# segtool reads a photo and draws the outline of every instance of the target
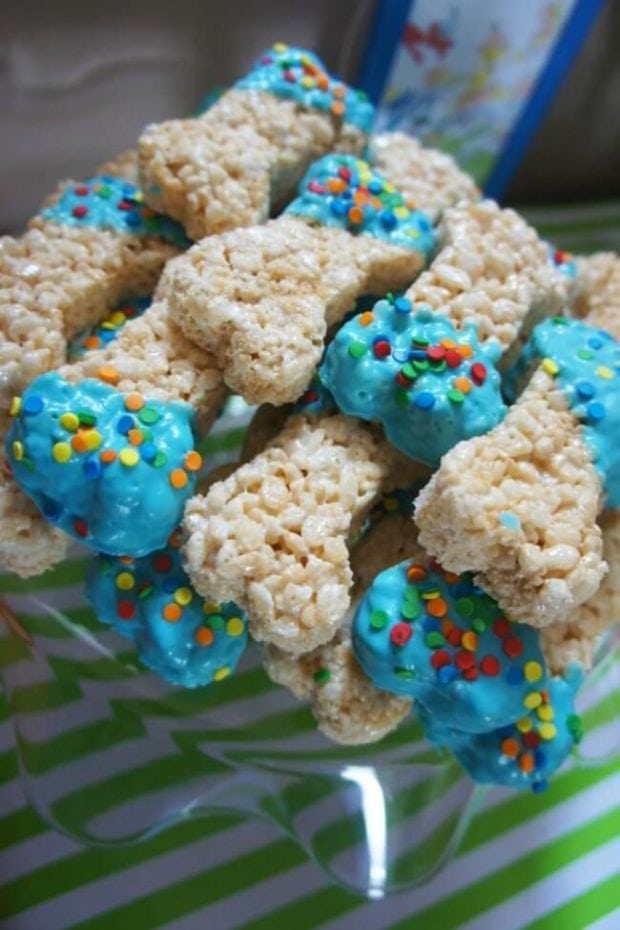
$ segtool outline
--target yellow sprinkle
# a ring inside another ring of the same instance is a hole
[[[193,594],[190,588],[186,587],[180,587],[175,590],[174,597],[175,602],[181,606],[187,606],[192,600]]]
[[[611,369],[606,366],[600,366],[596,367],[596,374],[600,377],[607,380],[614,378],[614,373]]]
[[[111,323],[117,328],[125,324],[127,319],[124,313],[120,311],[116,311],[110,316],[109,321]]]
[[[461,644],[464,649],[472,652],[476,650],[478,642],[475,632],[471,631],[468,631],[463,634],[461,641]]]
[[[71,457],[71,448],[68,443],[58,442],[52,448],[52,455],[55,461],[61,463],[66,463]]]
[[[551,376],[557,375],[559,371],[559,365],[552,359],[547,357],[542,360],[542,367],[545,372]]]
[[[537,710],[537,715],[541,720],[545,721],[549,721],[553,720],[555,715],[553,707],[550,705],[546,704],[540,706]]]
[[[96,451],[102,445],[103,439],[100,433],[95,430],[87,430],[84,435],[85,440],[88,451]]]
[[[440,593],[439,589],[434,589],[430,590],[421,592],[421,596],[423,600],[433,600],[439,597]]]
[[[121,463],[127,467],[133,467],[138,464],[140,457],[139,453],[134,448],[125,448],[119,452],[119,459]]]
[[[274,51],[278,53],[282,53],[286,51],[288,49],[288,45],[286,43],[280,42],[276,42],[273,47]]]
[[[387,193],[391,193],[395,191],[394,185],[387,181],[384,185],[384,192]]]
[[[553,723],[549,723],[545,722],[539,726],[538,731],[542,739],[547,741],[552,740],[556,737],[557,733],[557,728]]]
[[[17,440],[13,442],[12,447],[13,456],[16,461],[22,461],[24,454],[24,449],[23,444]]]
[[[216,670],[213,677],[215,681],[220,681],[224,679],[230,675],[230,667],[223,667]]]
[[[208,615],[219,614],[221,609],[221,605],[217,603],[213,602],[205,601],[203,605],[203,609],[204,613]]]
[[[100,324],[100,328],[105,330],[107,331],[111,331],[115,329],[116,328],[112,322],[110,321],[104,321]]]
[[[399,206],[394,208],[393,212],[395,216],[399,219],[405,219],[409,217],[410,212],[407,207],[403,206]]]
[[[301,82],[302,86],[308,89],[315,87],[315,79],[308,75],[307,75],[302,78]]]
[[[413,228],[406,230],[406,235],[407,235],[411,238],[418,238],[420,237],[420,233],[417,229]]]
[[[134,587],[135,581],[134,577],[131,573],[127,572],[120,572],[116,578],[116,585],[119,589],[128,591]]]
[[[524,667],[524,672],[526,680],[531,683],[538,681],[542,677],[543,669],[540,663],[535,661],[528,661]]]
[[[527,733],[532,729],[533,725],[532,721],[530,717],[523,717],[516,722],[516,726],[520,733]]]
[[[243,633],[244,629],[244,624],[240,617],[234,617],[229,619],[227,623],[226,628],[228,635],[235,637],[239,636]]]
[[[9,412],[10,416],[17,416],[21,408],[21,398],[16,396],[12,398],[9,408]]]
[[[69,412],[63,414],[60,418],[60,425],[65,429],[69,431],[74,432],[78,430],[79,424],[79,419],[77,415],[73,413]]]
[[[532,710],[538,707],[542,702],[542,697],[539,692],[532,691],[528,693],[525,697],[523,701],[524,706]]]

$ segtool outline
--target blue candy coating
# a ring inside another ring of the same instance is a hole
[[[226,677],[234,670],[247,644],[248,626],[246,615],[232,602],[221,605],[209,604],[194,591],[182,567],[178,547],[170,544],[164,550],[135,560],[129,564],[106,556],[98,556],[91,561],[87,570],[86,595],[100,620],[113,626],[119,633],[132,639],[144,664],[173,684],[189,688],[207,685],[217,676]],[[181,617],[173,623],[165,619],[162,612],[166,606],[175,603],[174,594],[180,588],[190,590],[191,601],[181,607]],[[196,637],[196,631],[205,626],[213,633],[213,641],[203,646]],[[124,620],[119,614],[119,602],[132,603],[134,616]],[[132,577],[133,584],[130,590],[118,588],[117,581],[119,575]],[[168,556],[169,568],[162,570],[157,561],[163,556]]]
[[[139,453],[118,430],[118,421],[129,415],[125,407],[125,395],[100,381],[89,379],[73,386],[54,372],[41,375],[31,383],[22,398],[22,410],[34,396],[44,401],[37,415],[18,413],[7,436],[6,448],[15,479],[46,516],[68,533],[100,551],[116,555],[142,555],[162,547],[181,518],[186,500],[194,494],[196,480],[194,472],[189,472],[187,484],[181,488],[173,487],[170,480],[171,469],[183,468],[185,456],[195,447],[192,430],[193,410],[189,404],[146,400],[146,407],[157,412],[158,420],[151,428],[156,448],[165,458],[160,467],[141,456],[134,467],[126,467],[117,456],[122,450],[130,448]],[[91,414],[97,419],[92,428],[100,435],[101,443],[94,451],[76,452],[70,447],[74,432],[61,426],[60,419],[64,413]],[[71,451],[68,461],[56,461],[51,452],[58,442]],[[117,452],[116,461],[103,465],[100,456],[105,449]],[[23,457],[16,458],[13,445],[17,440],[23,446]],[[135,427],[141,428],[140,419],[135,415]]]

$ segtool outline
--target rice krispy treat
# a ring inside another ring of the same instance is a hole
[[[341,321],[360,295],[404,288],[422,268],[435,245],[434,231],[425,214],[409,209],[400,193],[366,163],[352,157],[331,155],[313,164],[302,182],[299,194],[282,216],[259,227],[239,229],[203,240],[182,257],[168,265],[161,286],[187,336],[218,356],[227,384],[250,402],[280,404],[293,401],[307,388],[322,353],[327,329]]]
[[[452,157],[440,151],[423,146],[417,139],[402,132],[386,132],[371,137],[368,158],[372,165],[389,179],[413,207],[424,212],[434,223],[438,222],[445,208],[463,201],[477,201],[480,197],[480,191],[472,178],[460,169]]]
[[[377,497],[395,483],[411,482],[419,475],[419,467],[403,459],[370,429],[339,415],[319,418],[301,415],[292,417],[262,453],[240,467],[230,478],[213,486],[205,497],[196,496],[186,506],[184,526],[189,538],[185,548],[186,566],[196,590],[222,601],[233,600],[249,613],[251,634],[258,640],[269,642],[297,656],[329,641],[342,622],[350,603],[349,590],[352,580],[347,541],[351,532],[360,524]]]
[[[84,182],[65,181],[48,200],[41,213],[30,221],[27,231],[18,239],[7,236],[0,238],[0,401],[20,391],[37,375],[59,366],[65,359],[66,342],[83,329],[92,326],[123,298],[129,295],[150,295],[166,261],[188,245],[181,228],[168,219],[154,214],[143,206],[141,192],[133,183],[111,175],[92,177]]]
[[[66,535],[49,524],[35,505],[19,488],[6,468],[5,457],[2,453],[0,468],[0,562],[6,570],[14,572],[23,577],[39,575],[65,558],[69,540]]]
[[[588,257],[579,257],[576,262],[580,289],[580,293],[573,310],[576,316],[586,317],[589,324],[603,328],[620,339],[620,257],[614,253],[598,253]]]
[[[211,357],[188,342],[171,319],[164,301],[155,301],[141,317],[126,324],[118,338],[102,350],[89,351],[79,361],[35,379],[21,397],[12,402],[13,423],[7,441],[10,466],[16,480],[50,522],[98,550],[113,555],[141,556],[161,546],[181,519],[184,503],[194,492],[202,459],[194,448],[196,432],[208,429],[226,393]]]
[[[461,443],[444,456],[440,467],[420,496],[415,510],[422,544],[451,571],[475,571],[481,584],[493,595],[508,614],[540,627],[564,621],[569,613],[594,596],[607,569],[602,553],[602,536],[596,518],[605,499],[610,507],[617,507],[620,484],[618,444],[620,407],[618,403],[615,371],[619,346],[612,337],[579,321],[556,318],[537,327],[525,353],[523,369],[530,370],[532,362],[543,360],[503,423],[485,436]]]
[[[329,345],[319,373],[343,413],[382,423],[388,438],[399,450],[431,467],[437,467],[442,455],[459,441],[487,432],[501,421],[507,410],[501,396],[499,366],[503,365],[535,318],[558,312],[567,298],[566,278],[549,261],[548,248],[520,216],[489,201],[462,204],[446,209],[441,224],[443,248],[402,297],[389,296],[345,322]]]
[[[249,73],[219,99],[209,111],[198,117],[148,125],[139,140],[140,172],[147,202],[155,209],[169,214],[182,223],[191,237],[197,239],[238,227],[260,224],[287,201],[310,163],[331,150],[359,154],[364,150],[375,110],[363,95],[331,77],[315,54],[279,43],[263,55]]]
[[[101,164],[95,170],[95,175],[101,176],[106,175],[118,177],[137,185],[139,184],[139,165],[137,149],[127,149]]]

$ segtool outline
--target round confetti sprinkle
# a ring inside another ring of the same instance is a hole
[[[229,636],[237,637],[243,634],[245,626],[241,618],[237,617],[232,617],[227,621],[226,626],[226,631]]]
[[[140,462],[140,454],[133,448],[128,447],[121,450],[118,456],[119,460],[124,467],[133,468]]]
[[[227,667],[223,667],[216,670],[213,677],[215,681],[220,681],[226,678],[230,675],[230,669]]]
[[[12,444],[12,453],[15,460],[19,461],[23,460],[24,456],[24,446],[19,440],[15,440]]]
[[[116,580],[116,585],[119,589],[124,590],[131,590],[134,586],[135,582],[134,577],[131,573],[127,572],[122,572],[117,575]]]
[[[73,432],[77,431],[80,425],[78,416],[74,413],[68,412],[61,415],[59,422],[62,427],[67,430]]]
[[[201,626],[196,629],[194,636],[196,641],[200,646],[207,647],[211,645],[214,642],[215,636],[212,629],[207,626]]]
[[[192,590],[188,587],[183,586],[178,588],[174,592],[174,599],[176,603],[183,607],[191,603],[193,596]]]
[[[165,620],[169,622],[176,622],[180,619],[182,615],[182,611],[178,604],[174,603],[170,603],[165,605],[162,611],[162,615]]]
[[[138,414],[138,418],[140,422],[146,425],[154,425],[160,418],[160,414],[154,407],[143,407]]]
[[[70,460],[72,452],[71,446],[67,443],[63,442],[58,442],[53,445],[52,450],[52,455],[55,461],[59,463],[65,463]]]
[[[173,469],[170,474],[169,479],[171,485],[176,489],[180,489],[184,487],[188,482],[188,477],[185,471],[181,469]]]
[[[199,470],[202,466],[203,461],[201,455],[196,451],[192,450],[185,455],[184,464],[186,469],[193,472]]]
[[[530,661],[524,664],[524,672],[526,680],[531,683],[538,681],[543,675],[544,671],[542,665],[535,661]]]

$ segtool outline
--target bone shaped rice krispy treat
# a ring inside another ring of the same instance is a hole
[[[162,280],[162,288],[187,336],[219,356],[227,384],[250,402],[286,403],[294,400],[307,388],[321,355],[328,328],[340,322],[361,295],[402,289],[409,284],[427,261],[436,243],[433,228],[426,215],[410,208],[390,182],[364,162],[349,156],[329,155],[312,165],[301,184],[299,196],[288,206],[284,214],[263,226],[239,229],[201,241],[181,260],[170,263]]]
[[[444,207],[464,201],[474,201],[479,199],[480,191],[472,178],[459,169],[452,157],[440,151],[423,146],[417,139],[402,132],[388,132],[371,136],[368,159],[377,171],[389,178],[391,182],[405,197],[412,207],[424,212],[434,223],[438,222]]]
[[[141,556],[163,545],[182,516],[184,503],[194,492],[202,458],[194,449],[195,433],[210,426],[226,393],[211,357],[188,342],[170,318],[165,302],[155,301],[141,317],[126,324],[118,338],[103,349],[86,353],[78,362],[38,377],[12,405],[13,423],[6,442],[10,466],[18,485],[31,496],[48,521],[103,552],[115,555]]]
[[[108,175],[120,178],[139,186],[139,171],[138,154],[137,149],[126,149],[110,159],[104,162],[96,168],[95,173],[96,176]]]
[[[528,385],[501,424],[485,436],[461,443],[445,455],[440,467],[419,498],[415,511],[422,544],[451,571],[475,571],[481,583],[508,613],[539,627],[564,621],[569,613],[595,595],[606,570],[597,515],[604,501],[612,509],[620,504],[620,481],[618,377],[619,345],[611,335],[577,320],[556,317],[536,327],[511,380],[517,383],[539,363]]]
[[[271,645],[266,646],[263,653],[266,671],[274,681],[288,688],[301,700],[308,701],[321,731],[335,742],[351,745],[364,744],[378,741],[398,726],[411,710],[411,700],[377,689],[361,669],[354,656],[351,641],[351,615],[328,643],[300,656],[293,656]],[[412,493],[399,491],[383,498],[372,512],[373,524],[351,551],[351,568],[355,579],[352,599],[355,604],[378,573],[389,565],[402,560],[406,556],[419,559],[421,551],[411,530]]]
[[[394,481],[411,482],[419,475],[420,467],[406,461],[370,429],[339,415],[316,418],[304,415],[292,417],[281,432],[262,453],[240,467],[230,478],[213,486],[205,497],[196,496],[187,504],[184,525],[189,537],[185,549],[186,566],[196,590],[222,601],[233,600],[249,613],[252,636],[260,641],[268,641],[293,654],[304,653],[330,640],[347,612],[352,575],[346,539],[354,526],[362,520],[378,495]]]
[[[383,423],[388,439],[401,451],[434,468],[443,454],[459,441],[489,431],[507,412],[501,395],[498,362],[503,366],[535,318],[559,312],[568,296],[567,279],[551,263],[547,246],[521,217],[489,200],[476,203],[463,203],[445,210],[441,224],[443,248],[402,297],[389,296],[345,322],[329,345],[319,374],[343,413]]]
[[[279,43],[265,53],[249,73],[227,92],[203,116],[148,125],[139,140],[140,169],[147,202],[181,222],[192,239],[236,228],[261,223],[287,201],[310,163],[331,150],[361,155],[364,150],[375,110],[363,95],[331,77],[315,54]]]
[[[17,239],[7,236],[0,238],[0,399],[16,394],[37,375],[60,365],[65,359],[66,342],[81,330],[99,321],[110,308],[129,295],[150,295],[166,261],[189,244],[178,225],[144,207],[140,190],[132,183],[111,175],[92,177],[84,182],[65,181],[48,200],[42,212],[31,220],[24,235]]]

